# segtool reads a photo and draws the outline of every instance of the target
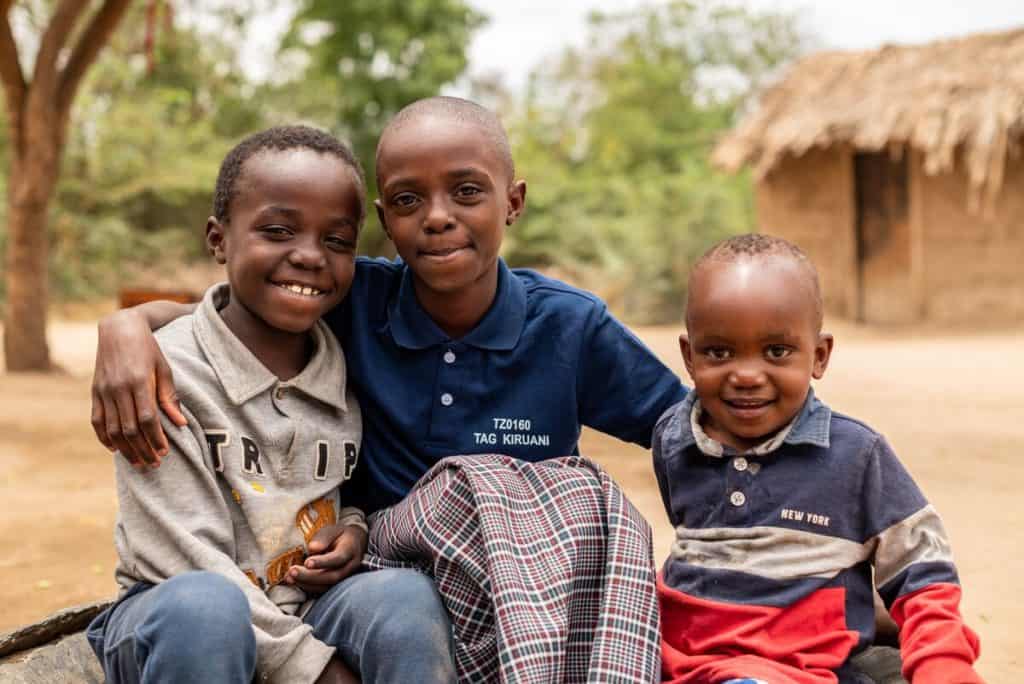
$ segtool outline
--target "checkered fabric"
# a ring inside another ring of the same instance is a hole
[[[559,682],[656,682],[659,675],[659,623],[649,525],[600,466],[577,456],[532,463],[491,455],[446,458],[433,467],[402,502],[374,516],[365,564],[370,568],[417,567],[434,577],[452,619],[456,643],[456,659],[460,681],[553,684]]]

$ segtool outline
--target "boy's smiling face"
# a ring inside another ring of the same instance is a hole
[[[424,114],[387,133],[378,155],[377,172],[380,199],[375,203],[381,222],[399,254],[414,273],[418,296],[444,301],[454,295],[493,297],[497,274],[497,262],[505,227],[515,221],[524,206],[525,182],[515,182],[494,143],[480,127],[445,116]]]
[[[832,335],[821,333],[813,278],[808,265],[786,256],[764,255],[756,257],[705,261],[691,277],[687,311],[687,331],[680,336],[681,351],[704,410],[702,425],[709,436],[740,451],[752,448],[779,431],[792,420],[805,402],[811,379],[823,377],[833,345]]]
[[[339,158],[303,147],[280,151],[264,150],[245,160],[231,204],[230,222],[226,225],[211,217],[207,225],[207,242],[219,262],[226,263],[232,298],[223,313],[226,320],[244,327],[235,334],[265,330],[306,333],[322,315],[339,303],[347,292],[354,276],[354,256],[361,215],[361,187],[353,170]]]

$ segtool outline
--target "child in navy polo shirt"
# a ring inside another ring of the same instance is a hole
[[[814,396],[809,381],[823,377],[833,345],[833,336],[822,332],[822,300],[816,270],[801,250],[784,240],[762,235],[743,235],[716,245],[695,266],[689,283],[685,331],[680,337],[682,355],[696,391],[660,418],[654,434],[654,464],[664,504],[676,529],[676,541],[659,577],[663,681],[713,683],[737,680],[800,684],[864,681],[847,660],[872,642],[874,629],[872,577],[900,630],[904,674],[912,683],[981,682],[972,665],[979,653],[978,637],[963,624],[958,608],[961,591],[942,522],[881,436],[862,423],[832,411]]]

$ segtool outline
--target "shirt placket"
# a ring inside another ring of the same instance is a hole
[[[471,392],[476,356],[470,348],[458,342],[450,342],[440,346],[438,353],[438,361],[431,417],[430,433],[432,441],[444,443],[457,443],[457,431],[463,430],[477,401]]]
[[[297,403],[302,401],[298,395],[295,387],[284,382],[279,382],[271,391],[272,403],[277,411],[291,422],[294,422],[301,411],[296,407]],[[289,482],[293,474],[293,467],[299,446],[298,431],[296,431],[288,445],[278,453],[285,453],[285,457],[275,466],[277,477],[283,485]],[[267,444],[264,448],[270,449],[280,445]]]
[[[726,448],[722,457],[724,461],[725,473],[725,488],[724,495],[728,512],[727,516],[731,524],[745,524],[750,520],[752,507],[756,504],[751,480],[759,467],[745,456],[736,452],[730,448]]]

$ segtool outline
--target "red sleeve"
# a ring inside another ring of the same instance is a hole
[[[961,590],[958,585],[950,583],[935,583],[900,597],[893,602],[889,612],[899,627],[904,676],[914,684],[984,684],[972,666],[981,651],[977,634],[965,625],[959,612]]]

